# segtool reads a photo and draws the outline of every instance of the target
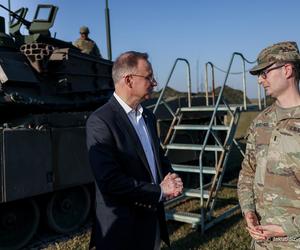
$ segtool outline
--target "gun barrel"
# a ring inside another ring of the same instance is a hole
[[[18,15],[14,12],[10,10],[1,4],[0,3],[0,7],[4,9],[10,13],[11,15],[12,16],[17,19],[21,21],[27,28],[29,28],[31,24],[31,22],[30,22]]]

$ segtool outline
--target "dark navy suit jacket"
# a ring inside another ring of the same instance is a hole
[[[144,108],[143,115],[150,137],[156,163],[159,183],[155,184],[141,143],[125,111],[113,96],[107,103],[92,113],[87,122],[87,141],[90,163],[95,177],[96,187],[96,220],[95,241],[97,249],[106,250],[131,249],[129,250],[153,249],[156,234],[157,222],[159,225],[161,238],[169,245],[169,240],[165,221],[165,217],[163,204],[160,200],[161,190],[159,184],[165,175],[169,172],[173,172],[170,163],[164,155],[157,133],[155,117],[151,112]]]

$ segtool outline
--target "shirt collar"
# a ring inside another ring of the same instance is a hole
[[[275,106],[277,117],[279,121],[282,120],[289,119],[293,118],[298,119],[300,118],[300,106],[296,106],[288,108],[283,108],[276,104],[275,105]]]
[[[137,110],[132,109],[126,102],[121,99],[121,97],[116,94],[116,92],[113,93],[114,96],[118,102],[122,107],[125,111],[127,115],[131,113],[135,113],[136,112],[140,114],[144,113],[143,112],[143,107],[139,104],[136,109]]]

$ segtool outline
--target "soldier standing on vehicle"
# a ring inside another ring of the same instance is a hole
[[[81,50],[82,53],[84,53],[100,57],[102,57],[98,48],[96,44],[93,40],[89,38],[89,28],[85,26],[82,26],[80,29],[80,38],[79,38],[75,41],[73,45]]]
[[[239,178],[238,187],[238,192],[241,208],[247,224],[247,229],[253,240],[254,249],[300,249],[300,243],[300,95],[298,90],[300,57],[296,42],[281,42],[268,47],[261,51],[257,58],[258,65],[251,69],[250,73],[258,76],[258,80],[263,86],[267,94],[276,99],[275,103],[259,114],[249,127],[246,152]]]

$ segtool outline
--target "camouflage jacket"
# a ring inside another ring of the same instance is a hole
[[[82,53],[84,53],[100,57],[102,57],[98,48],[96,44],[92,39],[88,38],[86,40],[79,38],[72,44],[76,47],[80,49]]]
[[[246,152],[239,178],[238,187],[238,192],[241,208],[244,213],[248,211],[256,211],[261,224],[276,224],[280,225],[286,233],[289,239],[296,239],[300,237],[300,107],[293,108],[288,112],[282,113],[281,117],[278,116],[278,107],[274,104],[257,116],[249,128]],[[296,243],[300,244],[300,240]]]

